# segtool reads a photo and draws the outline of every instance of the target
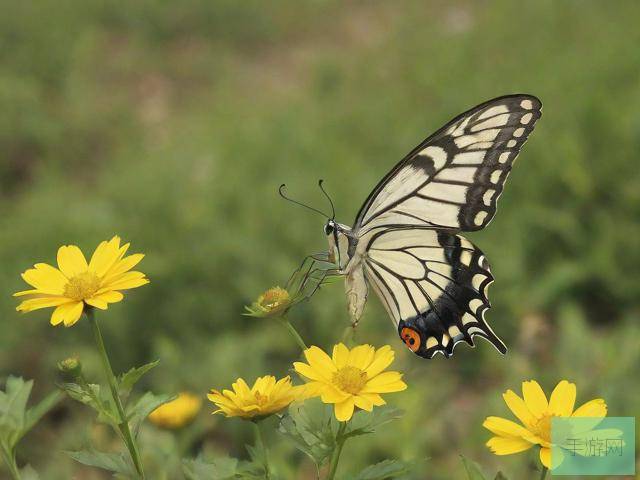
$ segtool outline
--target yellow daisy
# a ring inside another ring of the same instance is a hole
[[[157,426],[168,429],[179,429],[189,424],[193,420],[200,410],[202,403],[201,397],[188,392],[181,392],[175,400],[162,405],[153,411],[149,416],[149,420]]]
[[[297,373],[309,380],[306,386],[308,396],[320,396],[323,403],[334,404],[335,417],[340,421],[347,421],[351,419],[355,406],[369,412],[375,407],[386,403],[380,394],[403,391],[408,387],[402,380],[402,374],[395,371],[383,371],[394,361],[394,353],[390,346],[386,345],[377,350],[370,345],[359,345],[350,350],[343,344],[334,345],[332,357],[316,346],[311,347],[303,352],[308,363],[295,362],[294,367]]]
[[[144,254],[125,255],[129,247],[129,243],[121,246],[119,236],[114,236],[111,240],[100,242],[88,263],[79,247],[72,245],[60,247],[57,254],[58,269],[45,263],[38,263],[23,273],[22,278],[35,289],[14,293],[15,297],[25,297],[16,310],[23,312],[28,312],[42,308],[55,307],[50,321],[53,326],[63,323],[67,328],[73,325],[79,320],[86,306],[106,310],[109,303],[120,302],[123,298],[122,290],[131,289],[150,283],[143,272],[129,271],[142,260]]]
[[[575,410],[576,385],[565,380],[559,382],[548,400],[541,387],[535,380],[522,382],[523,399],[511,390],[507,390],[503,395],[504,400],[511,411],[520,421],[522,425],[500,417],[490,416],[484,421],[483,426],[495,434],[486,444],[495,455],[507,455],[521,452],[529,449],[535,445],[540,445],[540,460],[545,467],[552,468],[551,455],[551,418],[556,417],[605,417],[607,413],[607,407],[605,401],[599,398],[587,402]],[[554,467],[560,462],[556,461]]]
[[[239,417],[247,419],[257,419],[262,418],[282,410],[295,400],[300,398],[301,388],[293,386],[289,376],[276,381],[274,376],[269,375],[257,378],[251,389],[242,378],[238,378],[236,382],[232,384],[232,390],[219,391],[212,388],[207,398],[219,408],[214,413],[221,413],[228,417]]]

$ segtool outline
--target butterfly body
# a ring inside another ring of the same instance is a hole
[[[505,345],[494,333],[483,318],[490,305],[486,291],[493,279],[488,262],[483,253],[459,233],[483,229],[495,215],[497,201],[515,159],[541,113],[541,102],[531,95],[511,95],[488,101],[456,117],[416,147],[386,175],[374,189],[361,208],[352,227],[329,220],[325,226],[329,247],[329,258],[344,276],[350,315],[356,323],[362,314],[370,287],[377,294],[397,328],[400,337],[410,350],[425,358],[431,358],[437,353],[450,357],[456,345],[464,341],[473,347],[475,335],[484,338],[503,354],[507,351]]]

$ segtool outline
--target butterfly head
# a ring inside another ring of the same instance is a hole
[[[332,219],[329,219],[324,226],[324,231],[328,241],[329,247],[329,261],[337,265],[340,269],[344,269],[350,258],[349,252],[350,242],[350,233],[351,229],[347,226],[336,222]]]

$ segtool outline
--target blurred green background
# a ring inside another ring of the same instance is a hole
[[[339,221],[349,224],[372,186],[414,145],[455,115],[487,99],[508,93],[532,93],[543,99],[544,114],[516,164],[495,219],[488,229],[468,236],[486,252],[496,278],[488,320],[511,349],[504,358],[483,341],[475,349],[459,346],[453,359],[420,360],[405,349],[377,300],[371,297],[358,333],[358,341],[397,348],[396,368],[405,371],[409,390],[386,398],[407,411],[402,421],[387,425],[381,434],[349,444],[340,469],[345,475],[381,458],[429,458],[417,479],[463,478],[459,453],[482,463],[489,473],[501,468],[510,479],[530,478],[529,453],[495,458],[483,444],[491,435],[480,426],[487,415],[511,417],[499,394],[527,379],[537,378],[548,392],[562,378],[578,383],[578,403],[603,396],[613,416],[631,416],[640,411],[640,276],[640,170],[637,163],[640,150],[640,6],[637,2],[311,1],[148,1],[134,2],[73,1],[1,2],[0,29],[0,286],[0,378],[12,373],[36,380],[35,399],[54,388],[56,360],[79,354],[90,376],[102,378],[87,322],[68,329],[49,327],[49,310],[21,316],[10,293],[24,288],[19,274],[37,261],[54,263],[57,246],[74,242],[89,253],[101,241],[117,233],[147,255],[140,268],[152,281],[100,316],[117,372],[159,357],[163,362],[142,384],[158,393],[226,386],[238,376],[284,375],[300,351],[277,323],[240,316],[244,306],[265,288],[283,282],[305,254],[325,249],[322,219],[279,199],[276,188],[285,181],[295,197],[324,208],[316,183],[322,177],[337,204]],[[89,409],[67,400],[24,440],[20,463],[31,462],[46,479],[99,479],[108,477],[71,461],[62,451],[78,449],[92,441],[108,449],[117,445],[104,430],[91,426]],[[329,348],[349,324],[341,281],[293,311],[291,318],[308,342]],[[209,416],[208,404],[197,421],[199,431],[191,455],[200,450],[242,456],[252,431],[244,422]],[[285,478],[314,478],[312,465],[273,433],[274,455],[285,459],[278,467]],[[149,424],[143,435],[152,442],[170,440]]]

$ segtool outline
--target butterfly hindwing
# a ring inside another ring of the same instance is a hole
[[[357,215],[354,230],[361,235],[378,227],[391,228],[404,225],[429,226],[464,231],[472,231],[484,228],[495,215],[497,201],[516,157],[541,115],[541,102],[535,97],[528,95],[511,95],[488,101],[458,116],[424,141],[408,154],[375,188]]]
[[[442,353],[447,357],[451,355],[456,344],[463,340],[473,346],[473,337],[477,335],[486,338],[502,353],[506,352],[505,346],[484,320],[484,313],[490,306],[487,294],[488,286],[493,280],[487,260],[480,250],[462,236],[449,232],[426,228],[406,227],[388,230],[380,229],[370,237],[364,266],[365,276],[382,301],[397,327],[400,335],[410,349],[422,357],[431,358],[437,353]]]

